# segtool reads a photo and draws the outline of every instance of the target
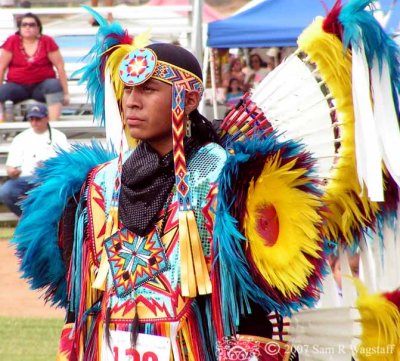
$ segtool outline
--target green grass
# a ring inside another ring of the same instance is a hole
[[[63,320],[57,319],[23,318],[16,318],[0,317],[0,361],[44,361],[55,360],[58,347],[58,343],[63,324]]]

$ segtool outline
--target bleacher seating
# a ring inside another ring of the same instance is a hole
[[[193,23],[193,5],[165,6],[129,6],[122,4],[109,8],[99,6],[96,10],[104,14],[112,10],[114,18],[120,22],[132,34],[137,34],[150,29],[148,24],[152,25],[152,38],[157,41],[179,41],[183,46],[192,47],[192,41],[196,40],[201,32]],[[51,124],[65,133],[70,141],[88,142],[92,136],[104,140],[105,136],[104,130],[93,123],[90,106],[87,102],[84,86],[78,84],[76,79],[72,79],[71,73],[82,66],[81,57],[85,55],[91,46],[90,42],[84,42],[81,49],[73,40],[74,48],[60,45],[60,49],[65,61],[65,66],[69,82],[70,106],[64,107],[62,119]],[[88,26],[88,20],[90,16],[83,8],[77,7],[34,7],[28,10],[45,19],[43,32],[54,37],[71,36],[93,35],[99,30],[95,27]],[[16,134],[29,126],[28,122],[23,122],[24,107],[30,102],[28,101],[16,106],[15,122],[5,123],[0,123],[0,182],[4,181],[6,174],[5,164],[11,140]],[[27,9],[14,8],[0,10],[0,44],[15,31],[15,21],[16,17],[27,12]],[[0,204],[0,222],[17,219],[12,213],[5,213]],[[137,0],[135,2],[141,4],[143,0]],[[48,1],[49,6],[54,4]],[[53,21],[48,20],[53,16]]]

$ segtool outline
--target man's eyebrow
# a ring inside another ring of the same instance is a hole
[[[162,82],[156,79],[151,78],[146,81],[145,82],[138,85],[133,85],[135,84],[129,85],[131,84],[125,84],[124,87],[125,89],[130,88],[130,89],[134,87],[149,85],[156,86],[160,85]]]
[[[151,78],[146,82],[142,84],[146,84],[157,85],[161,82],[160,81],[153,78]]]

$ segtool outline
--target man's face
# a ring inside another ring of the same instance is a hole
[[[48,117],[41,118],[35,117],[29,117],[29,121],[34,132],[38,134],[44,133],[48,128]]]
[[[156,143],[171,143],[172,148],[172,133],[171,110],[171,85],[165,83],[151,78],[143,84],[133,87],[125,86],[122,102],[123,114],[131,135],[134,138],[147,141],[151,144]]]

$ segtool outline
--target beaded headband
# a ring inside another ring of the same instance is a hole
[[[162,81],[171,85],[174,84],[182,86],[184,89],[198,91],[201,97],[204,92],[204,87],[200,78],[194,74],[188,71],[169,63],[157,59],[157,56],[154,51],[148,48],[144,48],[140,49],[136,49],[125,56],[120,65],[119,70],[119,74],[121,79],[124,84],[134,86],[141,84],[152,78]]]

